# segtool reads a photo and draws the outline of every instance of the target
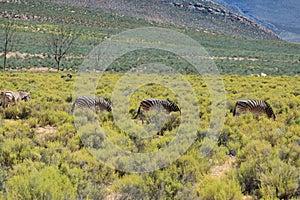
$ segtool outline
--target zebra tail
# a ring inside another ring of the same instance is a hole
[[[138,109],[137,114],[131,119],[136,119],[140,113],[141,105]]]

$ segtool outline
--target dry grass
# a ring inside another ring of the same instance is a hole
[[[39,134],[38,137],[43,138],[44,138],[49,135],[54,133],[58,130],[56,129],[58,128],[48,125],[44,127],[37,127],[35,131]]]
[[[228,156],[228,157],[224,164],[220,165],[213,166],[211,169],[211,175],[212,175],[219,178],[231,169],[232,169],[233,166],[236,160],[236,157],[232,156]]]

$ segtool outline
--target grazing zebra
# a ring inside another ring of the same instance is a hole
[[[72,75],[70,74],[66,74],[68,75],[63,75],[60,77],[64,79],[67,78],[71,79],[72,77]]]
[[[168,99],[166,100],[162,100],[151,98],[146,98],[148,99],[143,99],[140,103],[140,105],[138,109],[137,114],[132,118],[135,119],[140,115],[141,109],[145,110],[143,111],[148,111],[154,109],[164,108],[164,109],[168,115],[171,112],[177,112],[177,111],[181,112],[180,108],[178,106]]]
[[[238,115],[242,113],[250,112],[251,113],[256,114],[256,118],[258,119],[259,115],[267,114],[266,115],[270,118],[274,118],[272,119],[276,120],[276,117],[271,107],[267,102],[262,100],[246,99],[241,99],[236,102],[233,113],[233,116]]]
[[[7,108],[10,105],[14,105],[23,100],[26,101],[30,101],[30,92],[28,92],[20,90],[15,92],[13,91],[7,90],[5,90],[0,93],[1,98],[1,104],[3,108]]]
[[[105,110],[109,112],[111,112],[112,108],[112,104],[111,101],[105,98],[100,98],[102,97],[96,98],[88,96],[81,96],[76,99],[75,100],[72,106],[71,112],[74,112],[75,108],[81,108],[96,109],[97,106],[100,110],[101,111]]]

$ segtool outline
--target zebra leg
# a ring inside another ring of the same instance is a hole
[[[140,113],[141,105],[138,109],[137,114],[131,119],[136,119]]]
[[[3,95],[1,99],[1,104],[2,108],[5,108],[6,102],[5,96],[4,95],[2,91],[1,95]]]
[[[71,113],[73,113],[75,108],[75,101],[72,106]]]
[[[6,108],[10,105],[8,101],[7,100],[6,98],[3,102],[3,108]]]
[[[237,105],[236,103],[233,111],[233,116],[236,116],[237,112],[236,114],[236,109]]]

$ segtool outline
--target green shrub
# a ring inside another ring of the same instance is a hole
[[[263,141],[253,141],[250,143],[244,148],[239,157],[239,161],[237,162],[241,162],[239,168],[237,169],[238,175],[238,180],[239,180],[242,187],[242,191],[249,194],[253,194],[257,195],[259,194],[257,190],[259,189],[261,182],[260,178],[260,174],[262,173],[265,166],[269,159],[273,157],[272,154],[272,150],[271,145]]]
[[[48,166],[50,167],[45,167],[39,170],[30,169],[25,170],[25,172],[21,174],[17,174],[13,176],[8,179],[6,188],[8,192],[7,193],[7,199],[68,199],[74,199],[76,196],[76,191],[67,176],[61,173],[57,168],[53,166]]]
[[[270,162],[266,169],[261,173],[260,177],[261,183],[260,188],[260,192],[263,198],[269,198],[276,197],[279,199],[290,199],[293,197],[297,197],[296,193],[298,188],[298,183],[300,175],[299,169],[291,165],[287,164],[282,161],[278,159],[275,159],[271,161]]]
[[[19,112],[17,106],[10,106],[4,110],[4,118],[9,119],[16,119],[18,118],[18,114]]]
[[[241,192],[241,189],[237,181],[226,178],[223,178],[219,179],[215,177],[209,176],[204,176],[200,183],[198,187],[198,192],[201,199],[206,200],[227,200],[229,199],[234,200],[238,200],[242,199],[243,195]]]

